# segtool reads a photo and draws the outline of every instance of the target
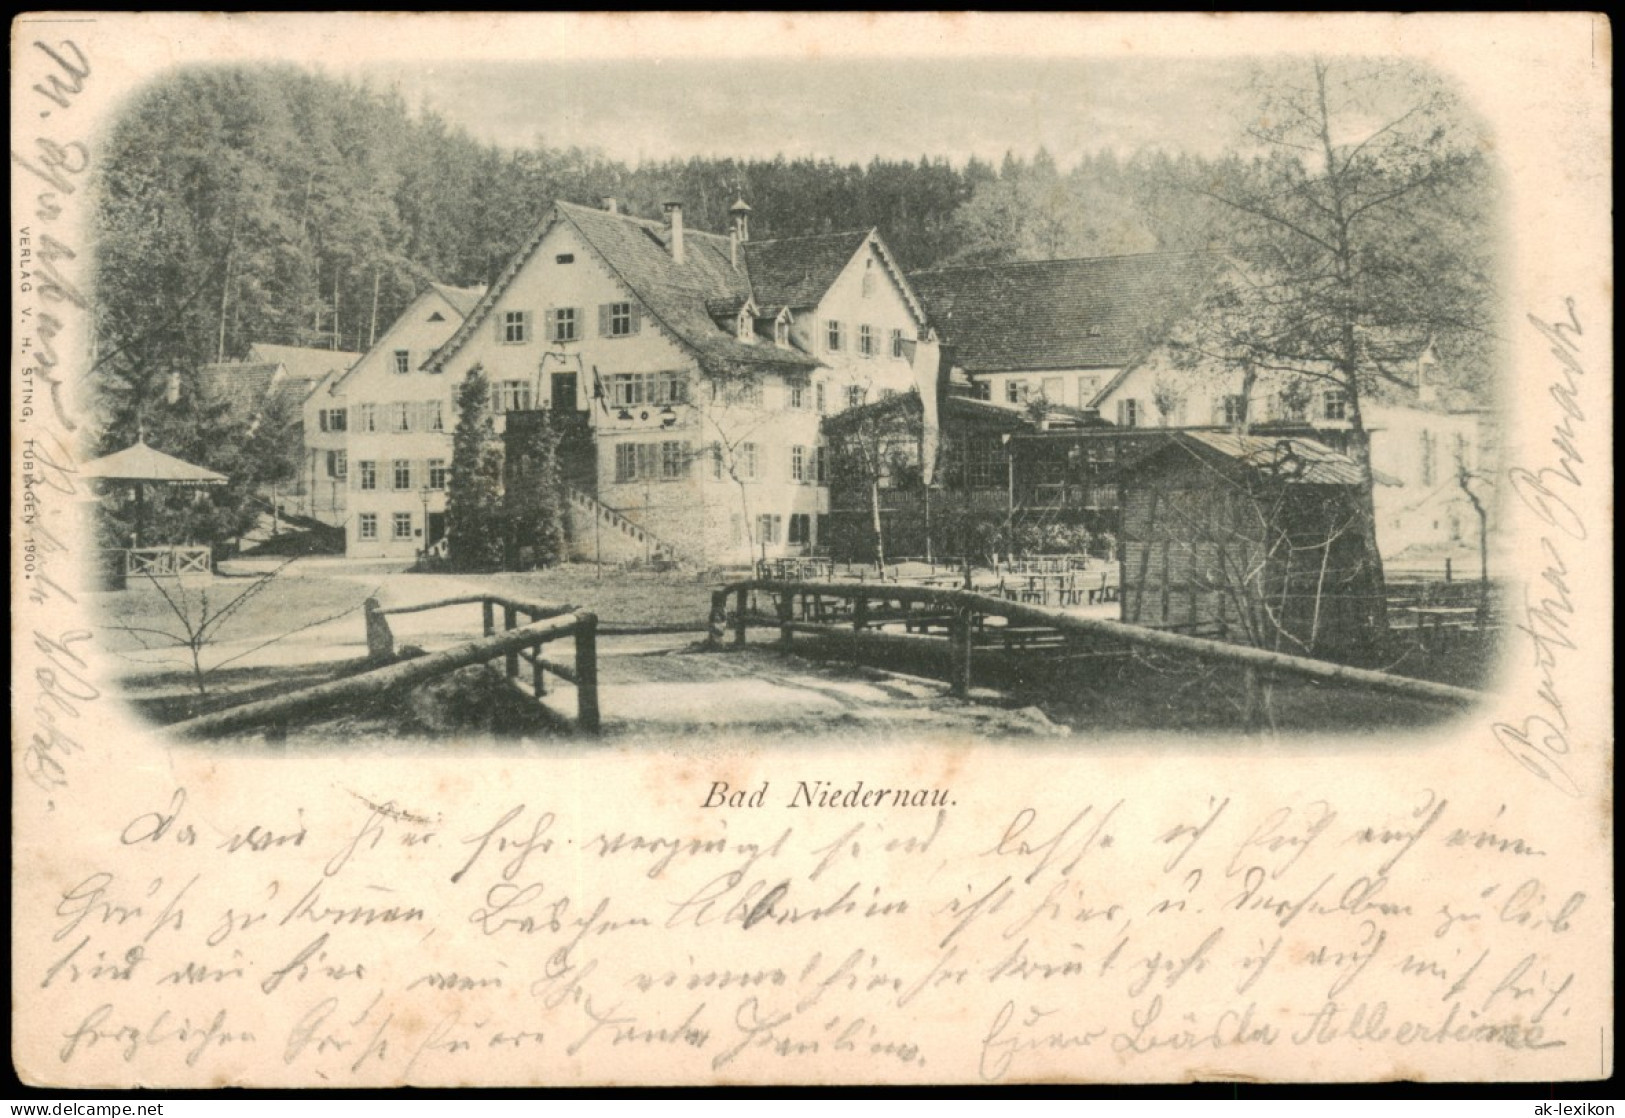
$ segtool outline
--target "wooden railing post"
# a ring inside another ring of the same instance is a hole
[[[956,697],[966,697],[972,686],[972,660],[973,632],[972,611],[966,607],[956,607],[953,613],[950,648],[950,693]]]
[[[490,598],[482,601],[482,611],[483,623],[482,628],[484,636],[488,637],[495,634],[494,603]]]
[[[786,592],[777,597],[776,603],[780,629],[780,644],[787,646],[792,643],[792,613],[794,601],[794,593]]]
[[[748,591],[744,586],[737,590],[734,644],[742,646],[746,643],[747,615],[747,601]]]
[[[600,728],[600,718],[596,653],[597,616],[591,613],[580,614],[574,631],[578,706],[578,727],[583,733],[597,734]]]
[[[532,688],[535,696],[539,701],[546,693],[544,659],[546,644],[542,642],[532,647]]]
[[[510,679],[516,679],[518,675],[519,656],[517,648],[507,654],[505,660],[505,674]],[[505,631],[511,631],[517,627],[517,611],[512,604],[504,604],[504,625]]]
[[[728,593],[726,589],[712,592],[711,607],[708,623],[707,644],[713,648],[720,647],[724,641],[726,630],[726,613]]]
[[[868,597],[860,592],[854,597],[853,610],[853,632],[858,632],[867,627],[868,619]]]

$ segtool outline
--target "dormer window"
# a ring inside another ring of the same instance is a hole
[[[781,347],[788,347],[790,343],[790,322],[782,316],[775,321],[774,330],[774,336],[775,344]]]
[[[754,338],[753,322],[749,307],[740,310],[736,324],[736,336],[740,342],[751,342]]]

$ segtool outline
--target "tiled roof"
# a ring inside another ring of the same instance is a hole
[[[276,362],[267,362],[209,364],[202,367],[202,376],[208,391],[214,398],[225,401],[235,416],[246,419],[256,414],[264,404],[280,367]]]
[[[430,286],[448,302],[458,314],[466,318],[473,310],[487,289],[483,286],[468,288],[463,288],[431,282]]]
[[[1189,430],[1170,436],[1167,446],[1141,460],[1134,469],[1179,447],[1195,457],[1229,462],[1292,484],[1353,486],[1362,483],[1360,471],[1354,460],[1313,439],[1271,437],[1230,432]],[[1400,485],[1396,479],[1374,472],[1374,480],[1381,484]]]
[[[733,266],[729,237],[688,229],[684,236],[684,260],[680,263],[671,256],[665,224],[560,201],[527,244],[506,266],[503,273],[454,336],[429,360],[428,367],[441,367],[479,327],[555,221],[569,222],[661,328],[702,359],[718,363],[805,370],[819,366],[817,359],[792,348],[738,342],[732,329],[719,327],[710,308],[729,305],[737,309],[752,293],[743,260],[739,269]]]
[[[870,235],[868,231],[858,230],[823,235],[763,241],[747,241],[742,247],[752,289],[760,306],[808,307],[816,304]]]
[[[282,365],[291,384],[288,389],[297,392],[295,403],[302,403],[330,373],[342,374],[362,357],[361,353],[255,342],[251,348],[250,357],[254,360]]]
[[[957,267],[913,273],[908,277],[928,309],[933,323],[952,352],[954,363],[971,373],[1124,366],[1162,338],[1170,322],[1191,306],[1218,269],[1220,259],[1209,254],[1159,253],[1131,256]]]

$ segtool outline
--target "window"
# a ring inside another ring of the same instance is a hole
[[[319,414],[319,428],[323,431],[344,432],[347,428],[347,413],[345,408],[323,409]]]
[[[376,431],[376,405],[369,403],[357,405],[357,414],[358,422],[357,431],[371,433]]]
[[[646,374],[623,373],[610,375],[612,405],[619,407],[641,406],[645,401],[647,386]]]
[[[651,402],[658,405],[683,404],[688,403],[688,375],[681,371],[668,371],[655,374],[654,395]]]
[[[1019,380],[1012,380],[1005,383],[1005,394],[1007,402],[1013,404],[1023,404],[1027,402],[1029,394],[1029,387],[1025,381]]]
[[[1245,396],[1237,394],[1223,396],[1222,405],[1222,423],[1229,426],[1239,425],[1246,422],[1246,400]]]
[[[412,405],[408,402],[395,402],[390,405],[390,431],[397,433],[410,432],[412,428]]]
[[[843,347],[843,341],[842,324],[835,320],[827,320],[826,325],[826,349],[830,352],[840,352]]]
[[[612,374],[610,378],[610,400],[612,405],[619,408],[635,407],[648,404],[659,406],[688,403],[688,376],[680,370],[655,373],[632,373]]]
[[[983,381],[973,382],[971,389],[971,398],[979,400],[990,401],[992,397],[992,386],[990,382]]]
[[[826,412],[826,386],[822,383],[817,383],[814,390],[816,411],[821,414]]]
[[[410,460],[399,459],[392,461],[393,487],[396,491],[404,490],[412,489],[412,473]]]
[[[1323,415],[1326,420],[1335,421],[1342,421],[1347,419],[1347,395],[1344,389],[1326,389],[1323,396]]]
[[[1139,427],[1143,419],[1142,409],[1139,399],[1127,398],[1118,400],[1117,410],[1119,426],[1128,427]]]
[[[369,491],[377,490],[377,462],[369,460],[358,462],[358,485],[360,490]]]
[[[749,342],[754,340],[753,320],[748,307],[740,310],[736,324],[736,337],[743,342]]]
[[[789,521],[787,542],[793,545],[797,544],[808,545],[813,542],[811,535],[812,523],[810,514],[791,514]]]
[[[679,480],[687,477],[690,459],[687,444],[681,442],[669,441],[660,443],[660,480]]]
[[[378,524],[377,513],[361,513],[358,517],[358,539],[365,540],[376,540],[378,536]]]
[[[499,338],[505,344],[523,344],[530,341],[531,325],[531,311],[505,311],[499,325]]]
[[[565,265],[572,264],[575,260],[573,253],[561,253],[556,255],[555,260],[556,264],[561,265]]]
[[[633,304],[629,302],[603,304],[600,308],[600,335],[611,337],[625,337],[637,333],[639,322],[634,313]]]
[[[782,525],[782,516],[771,514],[759,514],[758,519],[758,537],[760,542],[766,544],[775,544],[779,542],[780,529]]]
[[[432,490],[445,490],[448,475],[446,459],[428,459],[427,468],[427,487]]]
[[[795,445],[790,448],[790,476],[792,481],[798,483],[810,482],[807,446]]]
[[[788,347],[790,343],[790,329],[789,322],[782,317],[775,322],[774,333],[775,344],[782,347]]]
[[[859,385],[847,386],[846,393],[846,408],[853,408],[860,407],[865,403],[866,391],[864,387]]]
[[[792,382],[787,389],[788,407],[797,410],[805,410],[807,401],[807,393],[806,386]]]
[[[327,477],[335,479],[345,479],[347,475],[347,452],[340,450],[329,450],[327,454]]]
[[[995,437],[973,438],[965,447],[965,479],[968,487],[984,489],[999,487],[1006,479],[1005,460],[999,440]]]
[[[398,375],[409,374],[411,367],[409,350],[395,350],[393,354],[394,372]]]
[[[505,380],[493,386],[493,409],[499,413],[532,410],[532,390],[529,380]]]
[[[635,481],[637,476],[636,459],[636,445],[629,443],[621,443],[615,447],[615,482],[622,483]]]
[[[577,309],[566,307],[563,308],[551,308],[548,312],[548,336],[550,341],[561,343],[577,341],[578,333]]]
[[[745,407],[761,407],[763,400],[762,386],[759,381],[753,381],[743,382],[729,386],[725,392],[725,400],[729,405]]]
[[[398,540],[407,540],[413,537],[413,517],[411,512],[395,512],[393,516],[393,539]]]
[[[860,324],[858,338],[858,353],[865,358],[875,356],[875,340],[873,328],[867,324]]]
[[[758,448],[756,443],[743,443],[738,447],[737,466],[737,476],[742,480],[756,480],[758,467]]]
[[[890,334],[890,349],[892,358],[902,358],[906,355],[904,335],[902,329],[891,329]]]
[[[827,475],[827,447],[820,445],[814,448],[815,475],[814,479],[817,484],[825,484]]]
[[[424,403],[425,423],[425,429],[436,432],[441,432],[445,431],[443,401],[433,400]]]

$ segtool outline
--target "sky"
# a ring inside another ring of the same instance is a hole
[[[533,61],[370,63],[339,72],[380,87],[395,86],[413,107],[429,107],[485,141],[521,148],[542,139],[550,146],[583,146],[629,162],[687,156],[828,157],[842,162],[944,156],[958,163],[973,155],[996,163],[1009,149],[1026,156],[1043,145],[1064,167],[1081,154],[1110,148],[1124,157],[1149,146],[1212,155],[1236,145],[1252,102],[1245,89],[1250,64],[1244,59],[1183,61],[992,57],[933,59],[846,58],[821,60],[652,58]]]

